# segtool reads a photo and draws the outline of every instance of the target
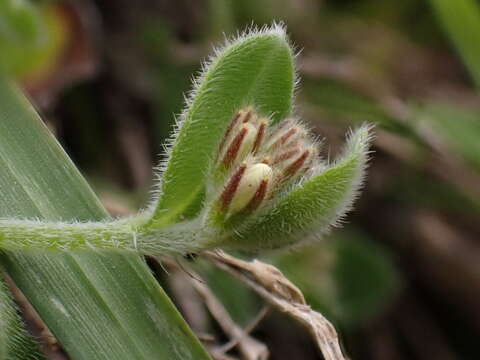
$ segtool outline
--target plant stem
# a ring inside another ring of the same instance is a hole
[[[29,249],[67,251],[94,250],[122,250],[154,255],[172,255],[198,251],[203,249],[201,238],[202,231],[192,222],[184,223],[162,228],[145,226],[145,221],[141,215],[140,221],[137,217],[107,222],[49,222],[25,220],[5,219],[0,220],[0,248],[7,250],[16,250]]]

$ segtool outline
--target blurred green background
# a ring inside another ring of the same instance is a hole
[[[304,293],[309,303],[328,317],[338,328],[346,351],[352,359],[479,359],[478,339],[480,331],[480,1],[470,0],[156,0],[0,1],[0,68],[16,77],[76,163],[83,170],[112,214],[125,215],[144,205],[152,179],[152,165],[156,164],[173,124],[200,64],[223,39],[248,27],[283,22],[298,52],[298,73],[301,80],[297,95],[297,113],[326,141],[322,155],[333,160],[348,128],[367,121],[377,124],[372,159],[365,189],[342,229],[336,229],[319,244],[263,258],[279,267]],[[271,313],[255,328],[253,335],[269,346],[272,359],[322,359],[306,332],[281,314]],[[202,274],[238,324],[247,325],[261,308],[261,301],[235,280],[198,261],[190,264]],[[188,292],[178,290],[174,277],[155,267],[157,275],[198,333],[214,333],[220,341],[223,335],[202,306],[194,309],[205,313],[201,322],[188,307]]]

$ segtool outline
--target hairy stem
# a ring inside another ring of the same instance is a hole
[[[115,250],[134,251],[142,253],[169,255],[197,251],[201,249],[199,242],[201,231],[198,231],[193,223],[184,223],[169,227],[152,229],[145,226],[144,218],[131,218],[108,222],[65,223],[61,222],[46,222],[26,220],[4,219],[0,220],[0,248],[8,250],[33,249],[70,251],[87,250]]]

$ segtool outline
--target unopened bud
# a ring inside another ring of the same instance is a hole
[[[294,119],[287,119],[276,125],[270,126],[270,119],[258,115],[252,107],[247,107],[234,114],[220,144],[215,166],[214,177],[217,185],[224,184],[220,194],[212,208],[212,216],[218,221],[236,221],[245,215],[249,215],[263,204],[267,198],[273,199],[283,186],[287,186],[289,180],[293,180],[304,174],[311,166],[316,164],[316,144],[303,125]],[[230,217],[238,212],[239,217]]]
[[[255,208],[259,206],[261,202],[265,197],[268,183],[272,180],[273,173],[272,169],[267,165],[262,163],[258,163],[246,169],[246,170],[239,183],[228,210],[233,213],[241,211],[245,208],[252,202],[252,206]]]

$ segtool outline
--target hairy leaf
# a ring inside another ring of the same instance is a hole
[[[170,159],[166,165],[152,222],[162,225],[181,220],[184,216],[191,217],[198,213],[201,207],[204,193],[206,173],[209,169],[211,159],[233,114],[241,107],[248,104],[253,105],[262,113],[269,114],[278,121],[291,113],[295,76],[293,54],[283,29],[278,26],[271,29],[254,31],[233,41],[217,53],[209,62],[201,76],[180,119],[180,128],[170,153]]]

